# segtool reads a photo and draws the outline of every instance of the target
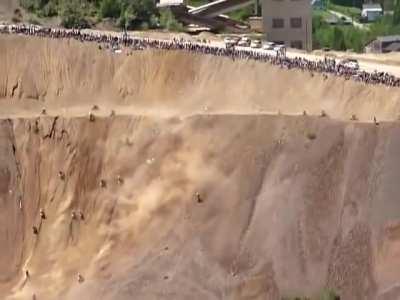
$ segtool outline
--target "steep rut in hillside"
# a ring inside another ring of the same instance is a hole
[[[23,224],[19,207],[19,200],[21,196],[20,183],[19,163],[15,155],[15,143],[12,126],[8,121],[1,121],[0,144],[0,182],[1,208],[0,227],[2,232],[0,236],[2,248],[3,247],[0,258],[0,267],[2,271],[0,277],[0,282],[7,282],[17,275],[21,266],[21,260],[23,240],[18,234]]]
[[[400,188],[389,180],[379,180],[388,174],[395,179],[399,174],[398,143],[393,142],[400,132],[399,124],[347,124],[326,118],[249,115],[203,115],[185,118],[129,117],[98,118],[92,123],[86,118],[57,118],[21,119],[1,122],[1,216],[2,243],[0,292],[3,299],[26,299],[35,294],[38,299],[185,299],[278,299],[282,296],[313,295],[325,288],[333,288],[346,299],[376,299],[380,293],[393,294],[399,277],[397,252],[399,248],[399,205],[395,197]],[[371,189],[371,179],[376,177],[380,184]],[[17,191],[21,193],[23,209],[19,209]],[[32,232],[32,225],[41,228],[37,237]],[[44,208],[46,219],[40,220],[39,209]],[[202,201],[196,201],[196,192],[200,193]],[[25,280],[26,268],[31,276]],[[83,281],[78,283],[78,273]]]

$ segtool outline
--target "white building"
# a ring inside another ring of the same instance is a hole
[[[366,21],[367,22],[372,22],[376,20],[382,16],[383,14],[383,10],[380,4],[378,3],[376,4],[363,4],[362,9],[361,16],[362,20]]]
[[[185,3],[185,1],[183,0],[156,0],[156,6],[158,7],[162,7],[177,6],[184,5]]]

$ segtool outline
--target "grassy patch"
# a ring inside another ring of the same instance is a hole
[[[33,15],[43,20],[49,17],[59,16],[63,27],[78,27],[82,28],[90,26],[90,21],[98,19],[96,21],[108,20],[122,28],[134,29],[153,28],[157,28],[159,23],[159,13],[153,0],[95,0],[19,0],[21,6]]]
[[[333,16],[332,15],[332,14],[327,11],[321,10],[313,10],[312,14],[313,16],[322,18],[324,20],[328,19]]]
[[[361,9],[354,7],[343,6],[335,4],[329,2],[328,5],[328,9],[335,11],[336,11],[356,20],[359,21],[361,16]]]
[[[160,24],[162,27],[167,29],[171,31],[175,31],[178,32],[183,31],[183,25],[180,23],[178,21],[174,16],[170,9],[167,8],[160,11]]]
[[[317,13],[313,15],[313,49],[328,48],[341,51],[350,49],[357,52],[363,52],[365,45],[369,43],[376,35],[371,35],[371,31],[360,29],[350,25],[331,25],[326,22],[324,17],[326,14]]]
[[[324,289],[315,297],[296,296],[288,297],[284,297],[280,299],[282,300],[340,300],[340,298],[337,293],[336,293],[333,291],[328,289]]]
[[[204,5],[208,3],[208,1],[206,0],[189,0],[188,3],[189,6],[193,6],[195,7]]]
[[[238,10],[228,13],[228,16],[233,19],[239,21],[243,21],[247,20],[250,16],[254,15],[253,9],[254,11],[254,6],[252,5],[250,5],[248,6]]]
[[[32,16],[28,18],[28,23],[30,24],[37,25],[41,25],[41,24],[38,18],[34,16]]]

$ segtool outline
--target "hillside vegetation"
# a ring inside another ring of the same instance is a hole
[[[85,28],[97,23],[105,19],[110,20],[117,26],[121,28],[132,29],[145,29],[163,27],[170,29],[180,29],[179,25],[176,21],[171,13],[167,11],[158,11],[153,0],[60,0],[20,0],[20,5],[29,12],[34,14],[40,18],[54,17],[57,16],[61,18],[61,25],[68,28],[75,27]]]
[[[400,34],[400,0],[399,5],[395,6],[398,8],[393,15],[386,15],[374,23],[369,24],[369,26],[364,29],[357,28],[350,25],[330,25],[325,21],[327,12],[315,11],[313,17],[313,47],[314,49],[326,47],[336,50],[352,50],[356,52],[363,52],[365,46],[377,37],[380,36]]]
[[[326,20],[332,17],[327,10],[315,10],[313,13],[313,49],[324,48],[330,48],[336,50],[352,50],[356,52],[363,52],[366,45],[368,44],[379,36],[392,35],[400,34],[400,1],[387,1],[383,7],[385,9],[389,7],[393,9],[393,14],[386,14],[379,20],[372,23],[366,24],[364,28],[358,28],[351,25],[342,24],[341,19],[337,25],[329,25]],[[357,21],[360,21],[361,13],[362,1],[358,0],[329,0],[327,4],[328,9],[341,13]]]

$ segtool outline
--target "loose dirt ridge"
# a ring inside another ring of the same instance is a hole
[[[174,52],[148,51],[116,56],[83,43],[7,36],[0,38],[0,143],[0,272],[0,299],[234,299],[280,299],[284,296],[315,295],[323,289],[334,289],[345,299],[399,299],[400,204],[398,179],[400,174],[400,134],[398,90],[384,87],[371,87],[349,81],[282,69],[262,64]],[[353,113],[359,121],[349,121]],[[92,109],[94,122],[87,116]],[[40,216],[41,207],[45,213],[44,220]],[[371,122],[375,115],[380,124]],[[39,234],[32,234],[34,225]],[[320,117],[322,109],[328,116]]]

